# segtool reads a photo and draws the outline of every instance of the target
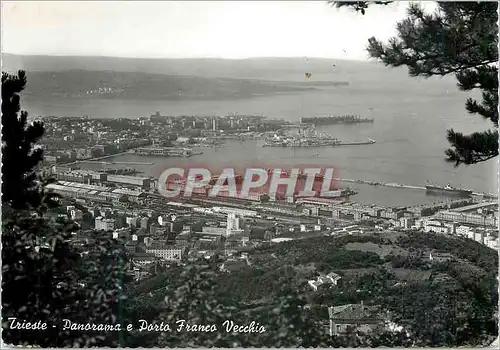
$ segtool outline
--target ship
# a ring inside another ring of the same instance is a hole
[[[340,116],[316,117],[301,117],[301,123],[308,124],[314,124],[315,126],[320,125],[345,124],[373,123],[375,119],[366,118],[362,118],[357,115],[344,115]]]
[[[446,186],[428,185],[425,186],[426,190],[427,193],[432,194],[450,195],[454,196],[467,197],[471,196],[473,192],[472,190],[462,189],[456,188],[452,186],[448,183]]]

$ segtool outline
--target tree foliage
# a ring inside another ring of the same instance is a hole
[[[291,288],[291,281],[285,281],[277,291],[272,304],[260,303],[251,305],[222,297],[220,293],[218,284],[219,274],[213,266],[197,264],[182,271],[178,279],[174,281],[162,292],[165,296],[161,319],[173,326],[172,332],[161,334],[159,341],[159,347],[264,347],[298,347],[319,346],[327,344],[327,338],[324,331],[318,327],[304,309],[305,301],[295,289]],[[265,327],[266,331],[262,333],[243,333],[227,331],[223,325],[225,321],[231,321],[238,325],[244,326],[249,324],[253,321]],[[177,320],[186,320],[188,324],[209,325],[213,324],[217,326],[217,332],[176,332]]]
[[[386,5],[394,1],[328,1],[331,3],[335,4],[337,8],[339,8],[347,6],[352,7],[355,11],[359,12],[364,15],[366,13],[366,9],[372,4],[381,5]]]
[[[57,203],[44,190],[44,185],[48,182],[40,173],[38,165],[43,155],[41,149],[34,147],[45,131],[42,123],[34,122],[28,125],[28,114],[20,108],[20,93],[26,85],[26,74],[21,71],[15,76],[2,73],[2,213],[2,337],[7,344],[49,347],[59,347],[111,345],[115,342],[104,334],[74,331],[63,328],[64,319],[84,323],[90,322],[114,324],[119,313],[122,296],[118,293],[124,280],[123,275],[125,257],[121,253],[121,244],[109,238],[95,239],[95,247],[85,246],[85,252],[74,245],[74,234],[78,229],[74,222],[46,215]],[[47,323],[46,330],[14,329],[9,318],[16,318],[18,322]]]
[[[410,4],[406,18],[397,23],[397,35],[384,44],[373,37],[369,39],[367,49],[371,57],[381,60],[385,65],[394,67],[408,66],[410,76],[420,76],[427,77],[454,74],[458,82],[459,89],[463,91],[480,90],[482,94],[481,102],[468,97],[465,106],[468,113],[479,115],[492,122],[494,129],[465,135],[452,129],[447,131],[447,138],[452,147],[445,151],[447,161],[459,164],[475,164],[498,156],[498,24],[497,2],[438,2],[437,10],[431,14],[425,12],[419,4]],[[386,4],[390,2],[345,2],[329,1],[339,7],[348,6],[363,14],[371,4]]]
[[[25,71],[19,71],[17,75],[12,75],[2,72],[2,203],[8,204],[14,210],[40,206],[42,198],[40,194],[39,177],[36,170],[38,164],[42,159],[44,151],[40,148],[33,148],[45,132],[42,122],[34,122],[28,125],[28,113],[20,110],[20,94],[24,89],[27,81]]]

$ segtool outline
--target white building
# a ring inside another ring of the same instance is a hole
[[[241,218],[236,215],[236,213],[232,213],[230,212],[227,217],[226,236],[229,236],[238,233],[242,233],[243,231],[241,227]]]
[[[257,216],[258,212],[256,211],[241,209],[234,208],[220,207],[213,207],[212,210],[216,213],[222,213],[226,214],[233,213],[237,215],[244,216],[248,216],[253,217]]]
[[[136,227],[138,226],[139,218],[134,216],[135,217],[126,217],[126,223],[127,225],[132,227]]]
[[[424,220],[423,224],[423,228],[425,232],[445,233],[444,234],[450,233],[450,228],[444,225],[439,221],[428,220]]]
[[[468,226],[461,225],[456,228],[456,231],[457,235],[464,236],[462,237],[467,237],[470,231],[470,227]]]
[[[146,252],[155,256],[163,260],[170,261],[179,261],[182,259],[185,247],[179,247],[167,245],[155,244],[153,243],[151,246],[146,248]]]
[[[219,235],[223,236],[227,234],[227,228],[215,227],[202,227],[202,233],[210,235]]]
[[[157,220],[159,225],[161,226],[165,226],[169,223],[170,217],[167,215],[160,215]]]
[[[78,209],[71,209],[70,214],[72,220],[82,220],[83,218],[83,211]]]
[[[315,291],[317,291],[319,286],[324,284],[328,284],[336,286],[341,278],[338,274],[331,272],[327,275],[322,275],[318,276],[316,280],[309,280],[308,283],[312,288]]]
[[[474,235],[474,240],[478,242],[483,244],[484,242],[483,233],[481,232],[475,232]]]
[[[400,227],[404,229],[408,229],[412,228],[415,224],[415,220],[414,218],[404,217],[400,219]]]
[[[115,183],[125,185],[130,185],[142,188],[143,189],[149,189],[150,187],[150,178],[132,176],[124,175],[108,175],[107,178],[107,182]]]
[[[499,243],[499,239],[491,236],[489,236],[485,238],[484,243],[487,246],[492,249],[497,250],[498,250]]]
[[[498,226],[498,218],[494,216],[489,216],[481,214],[472,213],[468,213],[457,211],[445,210],[447,211],[441,211],[436,214],[436,218],[443,220],[457,222],[467,224],[472,224],[486,226]]]
[[[122,228],[113,231],[113,236],[111,236],[115,239],[122,237],[126,237],[130,235],[130,231],[131,232],[129,228]]]
[[[107,219],[100,216],[95,219],[95,230],[111,231],[115,229],[115,220],[109,218]]]

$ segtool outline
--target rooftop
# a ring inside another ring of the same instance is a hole
[[[353,320],[357,320],[378,319],[382,319],[379,306],[368,306],[361,304],[349,304],[345,305],[330,307],[329,310],[330,319],[337,320],[337,321],[344,320],[349,320],[350,323]]]
[[[120,189],[116,189],[112,190],[112,193],[115,193],[121,195],[125,195],[130,196],[137,197],[145,195],[145,193],[140,191],[136,191],[124,188],[118,188]]]

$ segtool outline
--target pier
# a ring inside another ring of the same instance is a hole
[[[362,118],[356,115],[345,115],[343,116],[338,116],[316,117],[302,117],[300,121],[303,124],[313,124],[316,126],[321,125],[344,124],[352,124],[369,123],[373,123],[375,119],[367,118]]]
[[[375,186],[380,186],[398,188],[402,188],[418,190],[426,190],[426,188],[421,186],[408,185],[404,184],[390,183],[386,183],[369,181],[359,180],[349,179],[333,178],[333,180],[349,183],[353,183],[364,184]]]
[[[351,183],[364,184],[374,186],[381,186],[385,187],[400,188],[426,191],[426,186],[418,186],[405,184],[391,183],[376,182],[372,181],[359,180],[349,179],[333,178],[333,180],[347,183]],[[497,195],[490,193],[472,192],[472,196],[478,197],[482,197],[484,199],[498,199]]]
[[[79,163],[89,163],[96,162],[100,160],[118,156],[128,154],[130,153],[130,150],[122,152],[103,156],[91,158],[81,159],[75,160],[77,161],[66,162],[59,164],[64,166],[75,165]]]
[[[371,139],[367,141],[341,141],[335,138],[326,138],[324,137],[319,139],[313,139],[295,140],[287,139],[276,141],[272,140],[264,143],[262,147],[293,148],[308,148],[331,147],[344,146],[367,145],[371,145],[376,143],[376,141]]]
[[[374,140],[370,139],[367,141],[345,141],[347,142],[342,141],[338,141],[337,146],[341,146],[358,145],[367,145],[374,144],[377,142]]]
[[[120,164],[121,165],[153,165],[156,163],[152,162],[114,162],[96,161],[87,161],[87,163],[94,163],[106,165]]]
[[[134,155],[145,156],[155,156],[178,157],[191,157],[191,156],[203,154],[203,152],[199,151],[194,151],[190,148],[174,147],[142,147],[134,149]]]
[[[99,157],[87,159],[84,159],[80,160],[81,162],[96,161],[109,158],[123,155],[131,153],[130,152],[130,150],[127,150],[127,151],[116,153]]]

